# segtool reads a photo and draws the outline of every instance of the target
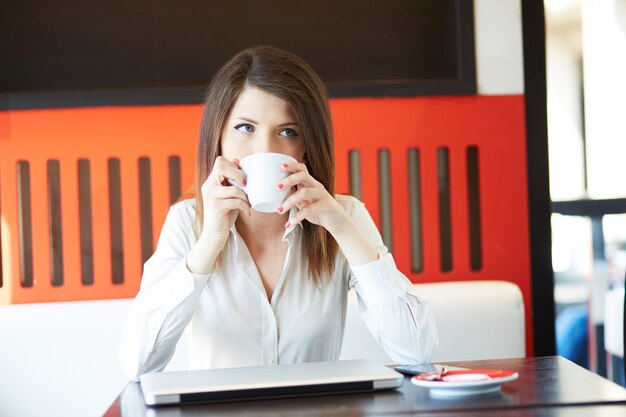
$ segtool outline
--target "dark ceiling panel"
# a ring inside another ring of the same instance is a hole
[[[59,93],[111,90],[198,88],[207,85],[212,75],[226,60],[245,47],[261,44],[272,44],[295,53],[309,62],[333,91],[340,95],[376,94],[361,87],[376,85],[390,85],[394,88],[410,84],[429,84],[435,94],[440,83],[462,81],[474,86],[472,8],[471,1],[453,0],[356,0],[301,2],[278,0],[258,1],[144,0],[82,1],[60,0],[45,2],[30,0],[4,0],[0,6],[0,94]],[[451,93],[444,86],[440,93]]]

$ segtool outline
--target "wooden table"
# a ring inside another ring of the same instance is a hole
[[[429,390],[415,386],[406,378],[403,386],[396,390],[372,393],[280,399],[172,407],[170,406],[153,408],[145,406],[138,383],[129,383],[105,413],[106,417],[129,417],[148,416],[152,417],[195,416],[238,416],[243,415],[266,416],[310,416],[413,415],[439,417],[457,416],[470,417],[486,417],[553,416],[557,417],[608,416],[626,416],[626,389],[579,366],[561,357],[538,357],[532,358],[454,362],[448,362],[447,365],[471,368],[491,368],[515,370],[520,374],[519,379],[503,385],[500,393],[473,397],[448,399],[430,397]]]

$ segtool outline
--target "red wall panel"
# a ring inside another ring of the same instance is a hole
[[[0,304],[27,302],[130,297],[136,293],[141,273],[141,259],[139,231],[138,158],[146,156],[151,158],[153,222],[155,244],[169,204],[166,169],[168,156],[176,155],[181,157],[183,190],[191,186],[194,178],[195,150],[201,105],[170,106],[111,107],[0,112],[0,198],[2,258],[2,286],[0,290]],[[376,222],[380,225],[378,170],[378,150],[389,150],[391,165],[391,182],[393,253],[399,268],[414,282],[432,282],[456,280],[507,280],[519,285],[525,300],[527,328],[527,353],[532,355],[531,289],[524,96],[490,96],[360,99],[332,99],[331,103],[336,139],[337,192],[347,192],[349,188],[348,152],[358,149],[361,157],[362,199]],[[80,285],[80,245],[78,228],[76,163],[80,157],[91,160],[94,269],[94,285]],[[63,286],[51,286],[49,232],[45,165],[48,159],[59,159],[61,168],[62,210],[65,276]],[[36,282],[31,288],[21,288],[16,173],[16,163],[21,160],[29,161],[31,172],[34,271]],[[122,171],[123,230],[125,283],[111,284],[107,159],[119,157]],[[419,149],[421,165],[420,176],[423,222],[423,271],[411,273],[407,151],[412,148]],[[470,145],[478,148],[482,249],[482,269],[470,269],[468,208],[465,152]],[[443,273],[440,266],[437,150],[447,146],[449,153],[452,246],[452,270]]]

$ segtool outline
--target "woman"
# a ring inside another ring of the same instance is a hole
[[[331,360],[339,358],[344,329],[348,289],[356,287],[362,316],[372,333],[395,362],[406,364],[428,362],[439,338],[427,303],[418,297],[410,281],[398,271],[364,205],[353,197],[334,195],[334,149],[331,119],[325,90],[320,79],[304,61],[284,51],[271,47],[255,47],[237,54],[216,73],[207,91],[198,147],[195,198],[173,204],[165,221],[155,253],[146,263],[140,289],[121,337],[120,358],[124,371],[133,379],[147,372],[162,370],[171,358],[184,330],[188,339],[190,368],[211,368]],[[252,210],[243,191],[228,181],[245,182],[238,161],[249,154],[272,152],[290,155],[297,161],[281,167],[290,175],[275,186],[293,190],[276,213],[262,213]]]

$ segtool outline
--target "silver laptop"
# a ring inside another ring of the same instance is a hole
[[[313,362],[294,364],[186,371],[143,374],[139,380],[146,405],[186,404],[198,403],[232,401],[344,393],[364,392],[399,388],[403,383],[403,375],[381,364],[368,360],[340,360],[342,361]]]

